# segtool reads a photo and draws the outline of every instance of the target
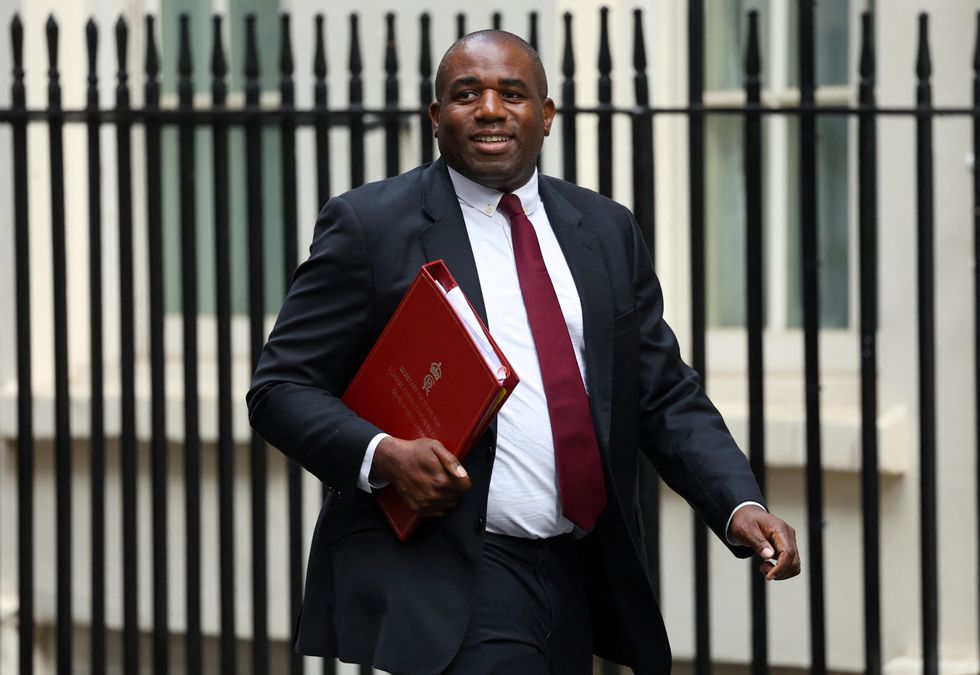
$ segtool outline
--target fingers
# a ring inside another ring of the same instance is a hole
[[[777,564],[768,571],[767,578],[775,580],[790,578],[800,573],[801,563],[796,540],[795,530],[783,521],[775,519],[777,521],[771,536],[777,552]]]
[[[791,578],[800,574],[800,561],[798,553],[791,553],[785,552],[780,554],[775,560],[775,564],[767,560],[760,566],[759,571],[769,580],[782,580]]]
[[[447,511],[455,507],[461,497],[471,486],[471,481],[465,469],[456,457],[437,441],[432,439],[418,439],[414,441],[406,441],[400,453],[399,469],[392,482],[396,490],[413,510],[426,517],[441,516]]]
[[[755,549],[764,560],[770,560],[775,562],[764,562],[760,570],[768,580],[781,580],[793,577],[800,573],[801,563],[794,530],[782,520],[770,515],[767,521],[765,544]]]
[[[796,541],[796,534],[792,527],[779,518],[760,508],[747,507],[736,512],[731,527],[736,539],[748,546],[764,561],[759,570],[769,580],[782,580],[798,575],[800,571],[800,559]]]

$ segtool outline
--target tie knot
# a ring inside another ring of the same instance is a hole
[[[498,206],[498,210],[502,211],[511,221],[517,214],[525,214],[519,197],[513,194],[505,194],[500,200]]]

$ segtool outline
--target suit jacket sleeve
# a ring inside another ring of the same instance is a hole
[[[725,528],[733,509],[744,501],[765,502],[748,462],[729,432],[720,414],[708,398],[695,371],[682,361],[676,337],[663,318],[663,295],[635,221],[630,217],[632,228],[633,284],[640,324],[641,395],[640,408],[640,437],[642,446],[667,484],[688,501],[722,541],[727,544]],[[737,556],[746,556],[752,553],[745,547],[730,547]]]
[[[260,357],[247,398],[250,422],[260,436],[333,488],[355,486],[367,444],[381,430],[356,415],[339,399],[370,347],[374,314],[372,265],[356,211],[342,196],[328,201],[317,220],[308,260],[298,268],[276,323]]]

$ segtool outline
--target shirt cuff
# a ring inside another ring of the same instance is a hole
[[[371,481],[370,476],[373,460],[377,447],[383,439],[388,437],[388,434],[380,433],[371,439],[366,449],[357,484],[358,488],[369,493],[387,486],[388,481]]]
[[[768,512],[765,506],[755,501],[745,501],[736,506],[731,513],[726,524],[725,533],[727,542],[732,546],[744,545],[734,541],[729,535],[729,529],[733,518],[736,512],[737,512],[744,507],[749,506],[757,506]]]

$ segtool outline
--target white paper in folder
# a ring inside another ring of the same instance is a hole
[[[478,318],[461,290],[458,286],[446,292],[446,297],[452,307],[463,323],[491,370],[495,373],[498,380],[502,382],[506,379],[507,373],[493,349],[486,335]]]

